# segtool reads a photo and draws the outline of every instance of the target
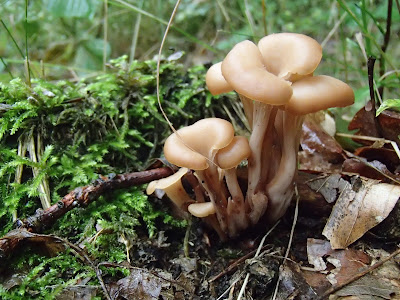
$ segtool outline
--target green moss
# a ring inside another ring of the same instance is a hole
[[[52,82],[34,80],[31,87],[19,78],[0,86],[0,159],[2,163],[0,170],[0,234],[4,234],[12,228],[12,216],[27,217],[40,207],[40,199],[44,194],[37,188],[48,184],[53,204],[75,187],[89,184],[101,174],[120,173],[141,170],[148,164],[150,159],[161,155],[163,141],[170,132],[169,126],[160,113],[155,94],[156,61],[135,61],[129,67],[125,56],[111,62],[109,72],[91,80],[87,79],[74,83],[66,81]],[[139,229],[141,236],[145,233],[151,238],[157,234],[157,224],[163,223],[167,226],[185,226],[185,222],[173,218],[168,212],[149,201],[144,193],[144,186],[115,191],[103,196],[85,208],[78,208],[71,211],[58,221],[50,232],[82,246],[95,263],[106,261],[118,263],[127,260],[127,246],[136,239]],[[5,299],[54,298],[65,286],[73,285],[83,278],[92,277],[90,284],[99,285],[93,269],[83,262],[71,250],[53,257],[49,257],[25,252],[14,260],[8,262],[16,274],[21,273],[21,282],[8,290],[0,288],[0,298]],[[211,95],[205,90],[204,81],[205,67],[199,66],[186,70],[179,64],[173,61],[164,61],[161,68],[161,91],[163,107],[176,128],[209,115],[221,115],[221,110],[210,101]],[[108,268],[103,273],[114,277],[115,270]],[[35,149],[31,149],[33,142]]]

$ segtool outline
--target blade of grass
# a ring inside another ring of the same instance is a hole
[[[245,11],[245,15],[249,25],[252,33],[253,39],[255,39],[256,34],[255,27],[255,23],[249,8],[248,1],[246,0],[244,0]]]
[[[390,57],[384,52],[382,51],[381,47],[374,37],[369,33],[367,29],[363,27],[363,25],[354,13],[350,8],[346,2],[347,1],[341,0],[337,0],[337,1],[342,8],[348,13],[357,24],[362,32],[363,35],[370,40],[377,49],[381,55],[389,65],[392,69],[396,69],[396,68]]]
[[[2,63],[3,64],[5,69],[6,69],[9,74],[12,80],[13,78],[14,80],[14,75],[13,77],[12,73],[4,59],[0,56],[0,59]]]
[[[24,59],[25,57],[21,49],[17,43],[13,36],[6,25],[2,19],[0,19],[1,24],[2,24],[6,31],[9,37],[10,37],[18,51],[22,58]]]
[[[103,27],[103,72],[106,72],[107,54],[107,50],[108,32],[108,0],[104,0],[104,8]]]
[[[27,63],[25,63],[27,74],[27,82],[30,87],[31,85],[31,72],[29,59],[28,42],[28,8],[29,0],[25,0],[25,62]]]
[[[138,7],[126,2],[127,1],[119,0],[109,0],[109,4],[110,4],[121,7],[125,7],[152,19],[164,25],[168,25],[168,22]],[[170,28],[175,30],[192,41],[215,53],[219,51],[218,50],[197,38],[192,35],[184,30],[183,30],[176,26],[172,25]]]
[[[361,8],[362,26],[363,24],[362,28],[366,31],[368,31],[368,26],[366,10],[367,10],[366,7],[365,0],[362,0],[361,3]],[[366,51],[368,56],[370,56],[372,55],[371,48],[371,42],[369,38],[367,38],[366,41]]]
[[[131,49],[130,50],[129,66],[131,66],[135,56],[136,47],[139,34],[139,32],[141,21],[141,14],[139,13],[138,12],[137,17],[135,22],[134,29],[132,39]],[[141,0],[139,3],[139,8],[142,9],[144,2],[144,0]]]
[[[265,0],[262,0],[262,8],[263,24],[264,34],[265,36],[268,35],[267,25],[266,21],[267,15],[267,9],[266,7]]]

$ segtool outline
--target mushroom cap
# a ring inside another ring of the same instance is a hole
[[[156,189],[160,189],[164,190],[173,185],[177,182],[180,181],[183,176],[188,172],[188,168],[180,168],[177,172],[172,175],[168,177],[157,180],[155,180],[149,183],[146,189],[146,193],[149,195],[153,193]]]
[[[250,41],[246,40],[235,45],[222,62],[221,68],[223,76],[233,89],[239,93],[251,99],[268,104],[277,105],[283,105],[288,102],[292,94],[290,83],[276,76],[268,71],[263,63],[263,58],[260,51],[256,45]]]
[[[233,90],[233,89],[225,79],[222,74],[222,73],[221,69],[222,61],[211,66],[208,70],[206,74],[206,84],[208,88],[212,95],[216,95],[229,92]]]
[[[194,203],[189,205],[188,207],[188,211],[193,215],[200,218],[206,217],[216,212],[214,204],[211,202],[203,202],[201,203]]]
[[[350,105],[354,103],[355,96],[351,87],[342,81],[332,77],[323,75],[308,77],[296,82],[292,84],[293,90],[293,95],[289,102],[285,107],[286,110],[297,115],[302,115],[319,111],[332,107],[342,107]]]
[[[322,47],[317,41],[303,34],[291,33],[279,33],[269,35],[261,39],[258,44],[258,47],[262,55],[263,63],[268,71],[281,78],[294,82],[307,75],[312,74],[320,62],[322,57]]]
[[[236,167],[243,160],[249,157],[251,153],[251,150],[247,138],[242,136],[235,136],[230,144],[224,148],[218,151],[216,155],[216,162],[218,166],[222,169],[230,169]]]
[[[234,136],[234,129],[231,123],[225,120],[217,118],[207,118],[198,121],[192,125],[180,129],[175,133],[171,134],[167,139],[164,145],[164,155],[169,162],[178,166],[196,170],[203,170],[209,168],[209,160],[213,161],[215,152],[219,149],[226,147],[232,140]]]

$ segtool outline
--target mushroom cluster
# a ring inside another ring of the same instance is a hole
[[[201,120],[172,134],[166,141],[164,151],[166,159],[177,166],[193,170],[198,182],[198,189],[193,200],[186,193],[181,200],[172,199],[180,208],[198,217],[203,217],[219,234],[221,238],[233,237],[251,225],[257,224],[264,214],[271,223],[280,218],[288,208],[294,192],[294,182],[297,172],[297,155],[302,124],[304,115],[331,107],[342,107],[354,103],[354,91],[345,83],[332,77],[323,75],[312,76],[322,57],[322,49],[318,42],[308,36],[292,33],[270,34],[261,39],[257,45],[247,40],[236,44],[222,62],[213,65],[208,71],[206,77],[206,84],[213,95],[234,91],[238,94],[251,129],[250,138],[235,136],[232,125],[225,120],[214,118]],[[236,167],[246,158],[248,162],[247,188],[240,188],[236,174]]]

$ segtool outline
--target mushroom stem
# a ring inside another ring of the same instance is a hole
[[[282,131],[285,135],[282,142],[282,153],[278,169],[274,173],[274,175],[267,185],[266,189],[269,200],[268,212],[267,213],[270,221],[273,222],[281,217],[285,212],[291,201],[294,191],[294,182],[297,172],[297,156],[299,144],[299,137],[301,133],[301,126],[304,118],[301,116],[294,115],[288,112],[283,112],[282,117]]]
[[[272,139],[274,135],[270,133],[273,132],[274,121],[277,110],[276,106],[268,105],[257,101],[254,103],[253,124],[253,130],[249,141],[249,145],[251,150],[251,154],[248,160],[248,186],[247,195],[250,208],[253,209],[253,204],[252,197],[257,193],[264,190],[268,173],[268,168],[262,164],[263,159],[262,156],[263,152],[268,152],[267,149],[263,149],[263,145],[271,146],[271,143],[264,143],[264,139]]]
[[[227,209],[228,221],[228,226],[229,236],[233,237],[237,235],[241,231],[247,228],[249,224],[249,221],[247,216],[246,211],[243,193],[239,185],[236,172],[236,168],[233,168],[225,170],[225,178],[228,189],[232,197],[228,199]]]
[[[241,94],[239,94],[239,97],[242,103],[243,109],[249,125],[250,129],[254,128],[253,127],[253,111],[254,107],[253,100]]]
[[[225,196],[221,187],[221,181],[219,180],[219,176],[217,166],[211,163],[208,169],[202,170],[198,170],[195,172],[200,181],[203,185],[207,192],[211,202],[214,204],[216,212],[216,216],[223,232],[226,232],[227,228],[227,213],[226,215],[227,200]]]

